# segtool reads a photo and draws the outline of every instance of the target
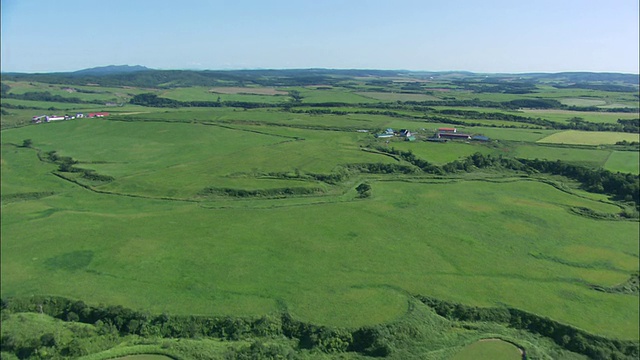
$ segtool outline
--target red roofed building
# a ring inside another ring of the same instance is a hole
[[[439,128],[438,131],[441,132],[451,132],[456,133],[457,131],[457,129],[455,128]]]

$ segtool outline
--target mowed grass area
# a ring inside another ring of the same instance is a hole
[[[625,173],[640,174],[640,157],[638,152],[634,151],[613,151],[610,155],[605,164],[604,163],[604,168],[611,171],[617,172],[617,171]]]
[[[613,144],[620,141],[636,142],[640,141],[640,135],[631,133],[607,132],[592,132],[572,130],[568,130],[555,133],[539,140],[536,142],[543,143],[570,144],[585,145],[590,145]]]
[[[485,339],[472,344],[464,348],[451,359],[453,360],[521,360],[523,356],[520,349],[510,343],[497,339]]]
[[[308,204],[292,199],[229,201],[224,207],[206,208],[203,204],[94,193],[49,175],[53,166],[39,162],[34,150],[5,146],[2,154],[3,188],[13,192],[48,191],[56,182],[55,194],[41,199],[2,203],[2,293],[7,295],[58,294],[92,303],[120,304],[157,313],[245,315],[261,315],[286,309],[296,317],[319,324],[354,327],[392,321],[407,311],[409,292],[472,305],[489,306],[505,304],[565,322],[597,334],[628,339],[638,338],[638,309],[638,297],[593,291],[587,284],[610,286],[624,282],[638,267],[638,223],[594,220],[572,214],[567,207],[578,206],[606,213],[618,213],[616,206],[576,197],[534,180],[496,183],[477,181],[445,183],[386,181],[384,177],[370,178],[373,197],[363,200],[342,197],[342,201]],[[117,182],[140,166],[140,172],[171,168],[184,150],[193,160],[218,155],[232,156],[253,146],[271,148],[288,139],[259,134],[255,137],[231,136],[227,140],[208,133],[204,125],[103,122],[100,128],[79,122],[70,122],[3,131],[3,139],[33,138],[34,146],[61,150],[61,154],[84,160],[109,160],[111,168]],[[379,157],[357,149],[354,142],[361,133],[315,132],[302,141],[291,141],[286,153],[298,154],[286,161],[267,159],[268,165],[294,171],[294,158],[305,159],[314,153],[318,162],[307,169],[319,169],[349,154]],[[149,175],[137,191],[146,192],[150,181],[178,189],[188,177],[202,177],[207,171],[225,173],[237,168],[215,162],[208,167]],[[314,136],[321,143],[333,138],[332,152],[313,147]],[[333,153],[341,145],[345,154]]]

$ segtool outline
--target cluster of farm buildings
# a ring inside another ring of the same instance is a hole
[[[97,118],[109,116],[109,112],[98,112],[94,113],[88,113],[85,117],[85,113],[78,113],[74,115],[66,115],[62,116],[54,115],[41,115],[32,117],[32,123],[36,124],[39,123],[56,121],[76,119],[77,118]]]
[[[488,137],[480,135],[474,135],[458,132],[456,128],[438,128],[434,135],[426,139],[428,141],[445,142],[449,140],[466,140],[489,141]],[[403,138],[407,141],[416,141],[416,136],[406,129],[403,129],[397,132],[390,128],[385,130],[385,132],[375,135],[376,138],[387,138],[398,137]]]

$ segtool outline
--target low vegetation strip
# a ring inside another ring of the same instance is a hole
[[[54,195],[56,193],[48,191],[42,192],[32,192],[20,193],[6,194],[2,194],[1,199],[1,203],[8,203],[21,201],[36,200],[46,197]]]
[[[293,188],[276,188],[268,189],[252,190],[225,188],[207,187],[197,194],[200,196],[225,196],[241,198],[259,197],[270,198],[281,198],[295,196],[301,196],[318,195],[324,193],[324,190],[320,188],[297,187]]]

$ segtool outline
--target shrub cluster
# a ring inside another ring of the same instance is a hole
[[[322,193],[323,189],[317,188],[298,187],[290,188],[279,188],[265,189],[251,190],[227,188],[208,187],[200,191],[199,195],[206,196],[210,195],[225,196],[245,198],[248,197],[264,197],[279,198],[293,196],[312,195]]]
[[[81,168],[73,166],[79,162],[70,157],[59,156],[56,151],[51,151],[46,153],[47,157],[45,158],[49,161],[54,163],[58,165],[58,171],[62,172],[77,173],[81,173],[82,178],[93,181],[97,181],[108,182],[112,181],[116,178],[108,175],[97,174],[94,170]]]

